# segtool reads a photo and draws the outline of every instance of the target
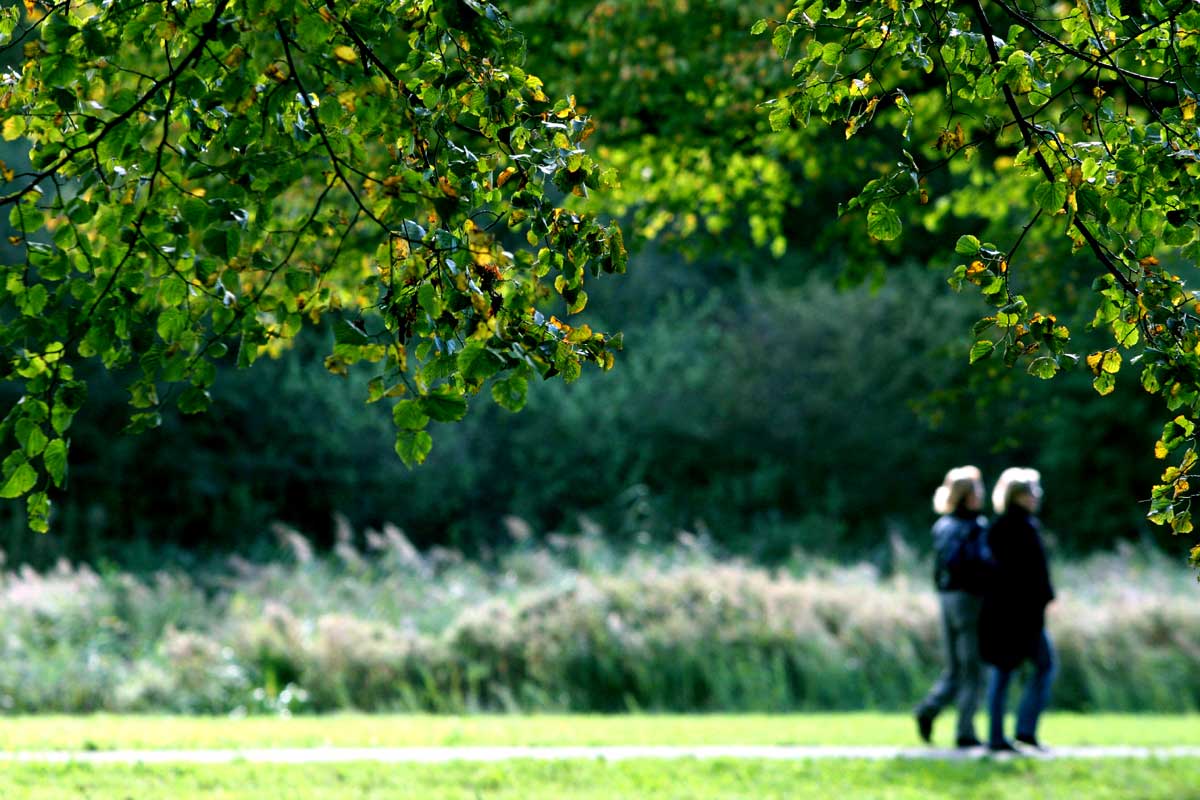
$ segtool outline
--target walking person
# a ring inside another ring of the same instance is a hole
[[[988,689],[988,705],[990,720],[988,748],[997,752],[1014,752],[1017,748],[1003,735],[1008,686],[1015,672],[1026,661],[1032,661],[1033,669],[1018,708],[1015,736],[1016,741],[1041,750],[1037,734],[1039,717],[1048,704],[1055,668],[1055,657],[1051,641],[1045,630],[1045,608],[1055,598],[1036,514],[1042,498],[1039,473],[1034,469],[1010,468],[1002,473],[993,491],[993,507],[998,515],[988,534],[988,544],[995,563],[995,579],[985,595],[980,620],[981,657],[991,665]]]
[[[946,668],[916,709],[915,714],[919,736],[927,743],[931,741],[934,721],[943,708],[954,701],[957,711],[956,746],[962,748],[982,745],[975,734],[974,715],[980,699],[982,671],[978,645],[978,623],[983,593],[987,579],[986,520],[980,513],[984,503],[984,488],[979,468],[963,465],[949,471],[933,498],[934,511],[941,515],[932,528],[935,558],[935,580],[941,612]]]

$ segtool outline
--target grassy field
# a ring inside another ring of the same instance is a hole
[[[631,798],[642,800],[733,798],[786,798],[798,800],[835,797],[891,800],[1049,798],[1176,800],[1200,799],[1200,761],[1142,762],[1035,762],[1027,760],[1001,763],[681,761],[583,762],[509,762],[500,764],[398,765],[359,764],[294,766],[235,764],[217,767],[116,767],[8,765],[0,768],[0,796],[33,800],[116,800],[169,797],[173,800],[308,800],[359,800],[363,798],[419,798],[423,800],[565,798],[592,800]]]
[[[0,764],[0,797],[27,800],[121,800],[158,797],[187,800],[418,798],[422,800],[548,798],[664,800],[668,798],[877,798],[891,800],[954,798],[1138,798],[1142,800],[1200,800],[1200,759],[1086,761],[984,760],[962,763],[911,761],[654,761],[656,760],[415,764],[274,764],[172,765]],[[280,718],[261,717],[71,716],[8,717],[0,720],[0,750],[223,748],[337,746],[599,745],[604,744],[688,745],[721,744],[915,744],[912,720],[904,714],[843,713],[795,715],[492,716],[362,715]],[[1051,714],[1044,720],[1044,739],[1055,744],[1200,745],[1200,716],[1077,715]],[[941,741],[950,735],[949,719],[942,721]]]
[[[49,750],[168,749],[344,746],[368,747],[526,745],[917,745],[912,719],[906,714],[831,713],[782,715],[484,715],[468,716],[339,714],[329,716],[240,718],[100,715],[90,716],[37,716],[0,718],[0,750]],[[1200,745],[1200,715],[1084,715],[1053,713],[1046,716],[1040,733],[1046,742],[1059,745],[1128,745],[1149,746]],[[951,742],[952,714],[935,729],[935,738],[945,746]],[[986,720],[982,713],[976,721],[981,733]]]

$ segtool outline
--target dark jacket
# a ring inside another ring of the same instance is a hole
[[[938,591],[964,591],[974,594],[983,594],[986,576],[982,574],[983,565],[976,563],[973,557],[986,556],[986,519],[976,512],[961,508],[952,513],[941,516],[935,523],[932,529],[934,553],[934,582]]]
[[[980,619],[980,649],[983,660],[1002,669],[1013,669],[1035,655],[1045,623],[1045,608],[1055,597],[1050,577],[1038,521],[1024,509],[1013,508],[994,521],[988,533],[988,544],[995,564],[993,581],[984,596]]]

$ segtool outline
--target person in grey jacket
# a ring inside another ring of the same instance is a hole
[[[938,714],[953,701],[958,709],[956,747],[981,746],[975,734],[974,717],[982,689],[982,670],[979,652],[978,626],[982,597],[987,581],[986,519],[980,515],[984,500],[984,488],[980,470],[972,465],[951,469],[933,497],[934,511],[941,515],[932,530],[935,558],[935,580],[941,612],[946,668],[914,711],[919,735],[926,743],[931,741],[934,721]]]

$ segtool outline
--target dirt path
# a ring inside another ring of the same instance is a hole
[[[198,750],[25,751],[0,752],[0,762],[123,764],[220,764],[241,762],[290,764],[313,763],[338,763],[362,761],[381,763],[442,763],[454,761],[493,762],[520,759],[545,760],[596,759],[613,761],[635,759],[728,759],[803,760],[815,759],[916,760],[968,760],[989,758],[1086,759],[1147,759],[1200,758],[1200,747],[1067,746],[1016,755],[992,756],[983,748],[968,750],[883,746],[587,746],[558,747],[465,747],[216,749]]]

